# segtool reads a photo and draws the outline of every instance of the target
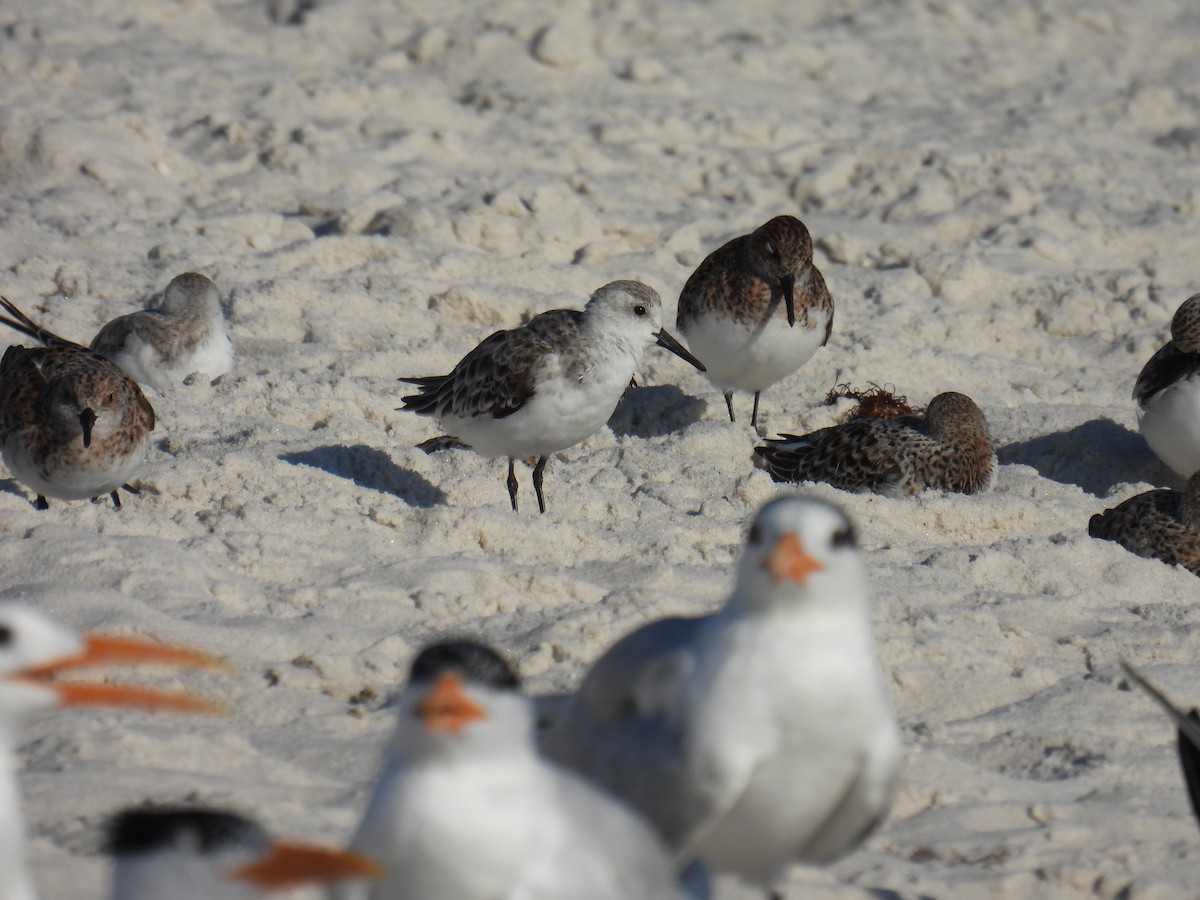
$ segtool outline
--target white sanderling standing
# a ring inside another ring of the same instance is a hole
[[[330,891],[334,900],[416,898],[423,900],[487,900],[519,897],[528,900],[662,900],[678,896],[671,859],[651,828],[632,811],[582,779],[543,760],[533,744],[533,706],[520,692],[517,676],[497,653],[471,641],[450,641],[427,647],[413,662],[409,683],[396,700],[398,723],[386,749],[383,768],[350,849],[379,862],[386,874],[373,885],[342,885]]]
[[[118,317],[102,327],[90,344],[90,349],[112,361],[140,384],[162,392],[196,372],[213,379],[232,369],[234,349],[228,334],[218,290],[211,280],[202,274],[190,272],[175,277],[164,290],[161,305]],[[14,319],[0,318],[1,322],[48,345],[73,344],[18,313]]]
[[[117,490],[124,486],[144,460],[155,423],[154,411],[135,381],[108,359],[90,350],[45,333],[51,345],[43,348],[9,347],[0,361],[0,455],[16,479],[36,491],[38,509],[48,509],[47,496],[62,499],[93,499],[109,493],[117,510],[122,506]],[[0,298],[1,305],[25,326],[38,327],[10,302]]]
[[[111,683],[57,681],[59,673],[83,667],[152,664],[178,666],[208,666],[217,662],[209,656],[185,649],[122,638],[92,635],[78,636],[27,605],[0,601],[0,898],[7,900],[35,900],[33,881],[24,859],[23,827],[14,766],[19,727],[26,716],[55,707],[112,706],[210,713],[214,707],[197,698]]]
[[[1195,294],[1181,304],[1171,321],[1171,339],[1151,357],[1139,374],[1132,393],[1137,405],[1140,430],[1151,449],[1173,471],[1185,478],[1200,469],[1200,294]]]
[[[1186,712],[1169,699],[1165,693],[1127,662],[1122,661],[1122,666],[1138,686],[1148,693],[1172,719],[1177,731],[1177,750],[1194,817],[1200,820],[1200,715],[1195,708]]]
[[[878,668],[871,634],[867,576],[851,524],[841,510],[821,501],[782,496],[762,507],[749,530],[733,593],[719,612],[700,617],[663,619],[638,629],[615,644],[590,669],[576,695],[550,726],[545,751],[552,759],[597,781],[644,814],[659,830],[682,863],[697,857],[714,870],[732,872],[765,887],[774,882],[788,862],[827,863],[856,846],[887,815],[901,751],[900,735]]]
[[[1134,554],[1181,566],[1200,576],[1200,472],[1196,472],[1189,479],[1183,492],[1166,489],[1154,490],[1134,496],[1114,507],[1092,516],[1087,529],[1090,536],[1116,542]]]
[[[522,327],[495,332],[467,354],[447,376],[403,377],[400,381],[420,386],[419,393],[401,398],[405,409],[438,418],[443,428],[484,456],[509,458],[507,485],[513,510],[517,510],[517,484],[513,460],[536,455],[533,482],[541,513],[547,511],[542,488],[543,473],[550,454],[568,448],[594,434],[608,421],[638,368],[646,348],[654,343],[672,351],[702,371],[705,367],[661,327],[661,300],[657,292],[641,282],[624,280],[606,284],[593,293],[584,310],[556,309],[539,314]]]
[[[734,421],[733,394],[736,389],[755,392],[751,427],[756,428],[760,393],[798,369],[827,343],[832,327],[834,304],[820,272],[813,263],[812,239],[805,225],[793,216],[777,216],[751,233],[733,239],[709,255],[688,279],[680,296],[676,324],[689,347],[705,364],[710,382],[724,393],[730,420]]]
[[[272,841],[260,824],[231,812],[187,807],[152,807],[123,810],[109,824],[106,848],[114,860],[112,900],[253,900],[268,893],[306,885],[330,884],[350,878],[378,877],[379,869],[374,863],[356,854],[315,846]]]
[[[972,399],[960,393],[949,392],[933,397],[924,415],[904,415],[891,418],[861,418],[803,435],[783,434],[754,450],[776,481],[821,481],[849,491],[872,491],[894,495],[913,494],[929,488],[970,494],[991,489],[998,466],[983,413]]]

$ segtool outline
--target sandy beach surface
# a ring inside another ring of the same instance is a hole
[[[0,596],[26,598],[69,625],[185,642],[228,658],[233,672],[162,676],[225,703],[228,716],[201,719],[108,712],[55,714],[30,723],[19,755],[32,862],[44,900],[105,896],[99,829],[114,809],[146,799],[229,805],[292,837],[344,843],[358,820],[393,714],[383,706],[422,643],[446,635],[472,635],[507,651],[536,695],[568,690],[611,641],[652,617],[712,610],[727,594],[746,519],[781,488],[751,465],[750,395],[737,396],[746,421],[728,423],[721,395],[679,359],[655,349],[608,428],[552,461],[546,472],[547,516],[537,516],[527,468],[521,468],[522,512],[510,511],[502,463],[460,451],[421,453],[437,423],[399,411],[399,376],[443,373],[483,337],[551,306],[581,307],[590,291],[615,278],[639,278],[662,292],[669,330],[684,280],[710,250],[782,212],[804,219],[837,308],[831,341],[802,370],[764,394],[760,425],[768,434],[827,426],[844,408],[821,403],[838,382],[890,384],[917,404],[946,389],[969,393],[986,412],[1002,465],[992,494],[892,499],[811,488],[855,519],[874,582],[877,649],[906,738],[903,782],[890,819],[862,848],[825,870],[792,869],[787,898],[1195,897],[1200,835],[1186,803],[1167,719],[1121,677],[1124,656],[1189,705],[1200,701],[1200,579],[1086,536],[1089,515],[1148,488],[1176,484],[1139,437],[1130,391],[1140,367],[1166,338],[1171,314],[1200,284],[1200,11],[1193,2],[844,0],[801,2],[350,0],[7,0],[0,8],[0,292],[62,335],[88,341],[103,322],[146,304],[179,272],[202,271],[223,291],[238,355],[233,372],[152,395],[160,426],[126,509],[63,500],[38,513],[31,492],[0,471]],[[719,898],[754,896],[722,880]]]

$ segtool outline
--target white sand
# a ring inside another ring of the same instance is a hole
[[[891,500],[816,490],[851,511],[875,576],[877,644],[907,739],[905,781],[891,818],[864,848],[825,871],[795,870],[788,897],[1195,897],[1200,838],[1185,802],[1168,724],[1146,697],[1120,689],[1123,654],[1186,702],[1195,702],[1200,580],[1085,535],[1089,515],[1170,478],[1138,437],[1130,390],[1141,365],[1164,339],[1172,311],[1200,285],[1200,14],[1189,0],[996,2],[568,2],[509,2],[304,0],[5,0],[0,10],[0,292],[66,335],[88,340],[105,320],[138,307],[184,270],[208,273],[228,298],[239,360],[230,376],[153,398],[161,423],[140,484],[124,509],[61,501],[39,514],[24,487],[0,480],[0,583],[71,624],[186,641],[236,660],[237,674],[170,676],[229,704],[223,720],[66,713],[32,722],[22,755],[33,864],[45,898],[100,898],[107,869],[95,846],[106,815],[144,797],[231,805],[292,836],[343,842],[357,820],[392,715],[380,708],[421,643],[444,634],[473,634],[511,653],[535,694],[569,688],[603,647],[636,624],[666,613],[709,610],[725,596],[745,519],[778,488],[748,461],[753,438],[699,374],[660,350],[649,352],[642,383],[604,431],[547,468],[548,516],[537,517],[526,470],[520,515],[509,511],[502,464],[460,452],[427,456],[412,446],[436,432],[433,422],[399,412],[397,376],[441,373],[489,332],[552,305],[580,306],[591,289],[617,277],[642,278],[663,292],[672,331],[677,291],[707,251],[783,211],[805,219],[838,308],[830,346],[762,400],[767,430],[805,430],[834,420],[820,398],[838,381],[889,383],[918,403],[947,388],[970,393],[989,415],[1003,465],[994,494]]]

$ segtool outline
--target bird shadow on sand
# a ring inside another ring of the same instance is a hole
[[[397,466],[385,452],[359,443],[353,446],[331,445],[298,452],[280,454],[278,458],[287,463],[312,467],[351,481],[360,487],[397,496],[411,506],[423,508],[445,505],[448,499],[445,493],[414,471]]]
[[[708,405],[706,401],[686,394],[675,384],[629,388],[608,422],[609,427],[615,435],[649,438],[662,436],[682,431],[702,418]]]
[[[29,499],[29,493],[14,479],[0,479],[0,492],[11,494],[27,500]]]
[[[1033,467],[1044,477],[1065,484],[1073,484],[1096,497],[1106,497],[1117,484],[1143,481],[1158,485],[1176,487],[1176,479],[1151,451],[1140,434],[1108,419],[1094,419],[1067,430],[1039,436],[998,448],[997,455],[1001,464],[1021,464]]]

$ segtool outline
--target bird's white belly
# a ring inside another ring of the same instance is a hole
[[[151,387],[161,393],[193,373],[199,373],[213,379],[229,371],[233,363],[233,345],[224,328],[211,330],[206,340],[191,350],[173,357],[162,352],[159,348],[135,335],[130,335],[120,351],[112,355],[112,361],[141,385]]]
[[[1167,388],[1150,397],[1145,406],[1139,408],[1139,423],[1141,432],[1150,448],[1171,469],[1185,478],[1200,469],[1200,376],[1193,376]]]
[[[442,424],[450,433],[462,439],[483,455],[497,457],[520,457],[553,453],[575,445],[600,430],[612,415],[632,374],[631,370],[622,380],[615,382],[553,380],[540,385],[536,394],[518,411],[502,418],[483,416],[467,419],[450,415],[443,417]]]
[[[212,329],[208,338],[195,349],[186,365],[189,371],[182,373],[182,378],[197,371],[212,379],[229,372],[233,366],[234,350],[232,342],[224,327]]]
[[[799,322],[790,328],[782,318],[773,317],[764,324],[752,330],[732,317],[709,315],[692,321],[684,333],[689,349],[705,364],[709,381],[720,390],[762,391],[794,372],[812,357],[825,338],[826,316],[818,313],[811,316],[816,326],[808,330]]]
[[[437,769],[403,778],[394,771],[385,774],[351,848],[381,862],[389,873],[370,887],[369,900],[389,900],[412,897],[427,900],[485,900],[506,897],[538,853],[543,839],[523,817],[513,815],[510,810],[540,799],[520,792],[520,781],[506,782],[503,772],[493,777]]]
[[[17,480],[40,495],[67,500],[89,499],[110,493],[125,484],[134,474],[145,458],[148,441],[144,441],[130,454],[114,459],[92,456],[81,463],[47,468],[44,461],[32,458],[27,443],[12,434],[3,446],[3,460]]]
[[[719,823],[698,845],[699,854],[712,868],[737,872],[749,880],[766,885],[775,880],[781,868],[793,861],[799,861],[798,852],[826,819],[857,774],[860,758],[850,747],[841,755],[822,753],[820,760],[809,760],[802,751],[770,761],[758,770],[739,799]]]

